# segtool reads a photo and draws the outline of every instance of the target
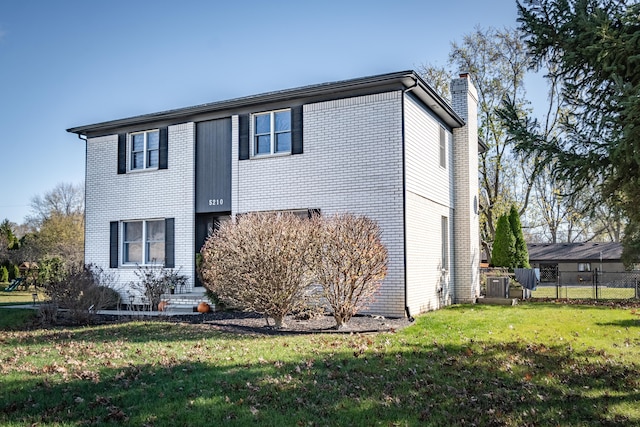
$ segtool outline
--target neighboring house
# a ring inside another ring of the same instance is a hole
[[[134,280],[136,265],[159,263],[189,275],[188,291],[199,291],[195,273],[196,254],[217,222],[245,212],[266,211],[320,212],[323,216],[343,212],[366,215],[381,225],[383,241],[389,252],[388,275],[370,312],[390,316],[401,316],[438,308],[452,302],[473,302],[479,293],[479,275],[477,94],[467,74],[451,82],[452,102],[451,106],[414,72],[406,71],[286,90],[67,129],[86,141],[86,225],[85,260],[116,273],[121,287]]]
[[[626,271],[621,260],[622,252],[622,243],[610,242],[606,243],[568,243],[546,244],[529,244],[528,248],[531,267],[540,268],[541,282],[558,282],[558,276],[563,277],[563,283],[577,283],[591,280],[592,273],[596,270],[606,273],[614,273]]]

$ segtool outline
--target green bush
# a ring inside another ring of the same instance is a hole
[[[13,280],[20,277],[20,271],[17,265],[12,265],[10,269],[9,267],[9,280]]]
[[[0,282],[1,282],[5,283],[9,281],[9,274],[8,270],[5,266],[1,266],[3,267],[0,267]]]
[[[515,206],[512,204],[509,215],[509,221],[512,232],[515,238],[515,251],[513,263],[513,268],[530,268],[528,251],[522,230],[522,228],[519,214]]]
[[[511,269],[513,268],[513,262],[515,255],[515,249],[516,239],[511,228],[509,219],[507,215],[502,215],[499,219],[496,227],[495,238],[493,245],[491,262],[494,267],[505,267]]]

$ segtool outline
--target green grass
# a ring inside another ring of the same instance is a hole
[[[331,334],[279,336],[228,335],[206,325],[136,322],[92,327],[0,332],[0,426],[44,425],[213,425],[326,426],[483,425],[640,425],[640,320],[631,310],[554,304],[526,304],[518,306],[456,306],[417,317],[415,324],[399,332],[373,335],[345,335]]]
[[[561,286],[559,290],[559,298],[576,299],[595,299],[595,292],[593,286],[572,286]],[[604,287],[605,286],[598,288],[598,299],[630,299],[635,298],[635,289],[631,288],[622,288]],[[555,286],[540,286],[531,294],[535,298],[556,298],[557,292]]]
[[[2,287],[0,291],[0,306],[5,305],[13,305],[22,304],[33,303],[33,295],[34,291],[30,290],[27,291],[17,290],[9,292],[4,291],[5,287]],[[45,297],[44,293],[39,290],[37,291],[38,295],[39,301],[44,301]]]

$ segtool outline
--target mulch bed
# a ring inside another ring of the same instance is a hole
[[[307,318],[299,318],[295,316],[286,316],[284,326],[280,328],[275,328],[272,318],[267,321],[264,317],[255,313],[224,311],[191,316],[172,316],[165,319],[172,321],[194,323],[206,325],[221,331],[233,333],[243,333],[269,335],[313,334],[324,333],[364,333],[393,332],[410,325],[412,321],[406,318],[387,318],[379,316],[358,315],[353,317],[343,328],[337,329],[335,320],[332,316],[318,315]]]
[[[353,316],[346,325],[338,330],[335,320],[332,316],[319,314],[294,315],[286,316],[283,327],[276,328],[273,319],[266,319],[260,314],[233,310],[196,314],[184,314],[149,316],[137,315],[135,311],[130,314],[95,314],[79,320],[66,310],[59,310],[52,321],[43,323],[43,319],[39,316],[34,319],[32,324],[26,325],[27,329],[45,326],[72,326],[120,323],[137,320],[197,324],[224,332],[244,334],[281,335],[331,333],[365,333],[394,332],[411,324],[414,319],[400,318],[386,318],[381,316],[359,315]]]

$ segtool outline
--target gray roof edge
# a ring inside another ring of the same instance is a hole
[[[544,243],[528,244],[529,257],[530,261],[562,261],[566,262],[575,261],[588,261],[599,260],[601,253],[603,261],[620,260],[622,252],[622,244],[618,242],[578,242],[574,243]]]
[[[248,106],[254,103],[265,103],[332,93],[336,93],[347,90],[380,86],[385,84],[402,83],[406,88],[417,87],[421,92],[421,98],[431,109],[434,104],[443,110],[444,115],[443,120],[453,127],[463,126],[465,122],[461,117],[457,115],[449,103],[441,97],[414,71],[409,70],[339,81],[323,83],[253,95],[220,101],[136,116],[69,128],[67,132],[83,135],[89,132],[97,132],[156,121],[173,120],[188,116],[217,111],[229,110]],[[429,101],[435,103],[430,105]]]

